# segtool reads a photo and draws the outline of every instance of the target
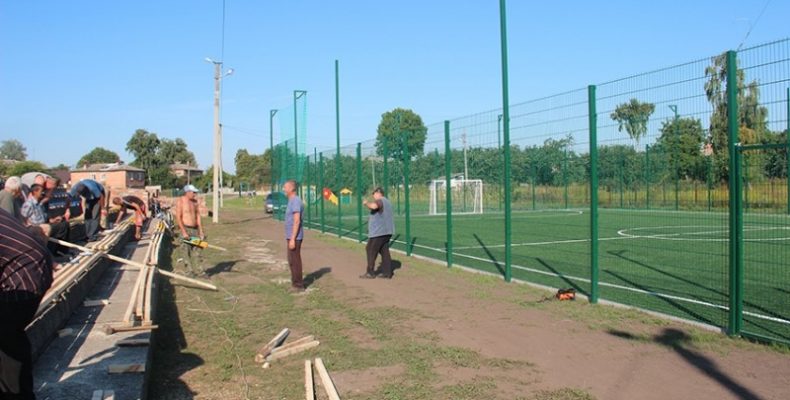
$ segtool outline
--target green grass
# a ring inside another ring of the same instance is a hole
[[[599,214],[600,298],[722,327],[728,324],[729,263],[728,218],[727,213],[659,210],[600,209]],[[590,292],[590,216],[588,210],[553,210],[515,211],[512,223],[512,273],[514,278],[553,287],[573,287],[583,294]],[[790,259],[790,216],[766,213],[746,213],[744,228],[744,331],[790,342],[790,325],[773,319],[790,320],[790,310],[785,300],[790,292],[790,274],[785,260]],[[453,217],[454,263],[496,274],[504,275],[504,220],[502,214],[493,212],[485,215],[457,215]],[[411,231],[414,254],[445,261],[446,224],[444,216],[429,216],[417,211],[427,207],[418,202],[412,209]],[[364,234],[366,218],[359,226],[355,205],[342,207],[341,235],[357,239],[360,228]],[[325,208],[325,228],[328,233],[337,234],[337,206]],[[394,248],[405,251],[405,217],[402,212],[396,219],[398,236]],[[320,219],[314,206],[310,226],[320,230]],[[482,291],[471,295],[484,298],[490,294]]]

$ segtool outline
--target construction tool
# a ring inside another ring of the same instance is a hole
[[[208,248],[214,249],[222,251],[227,251],[227,249],[219,246],[209,244],[208,242],[198,237],[191,237],[188,239],[182,239],[182,242],[193,246],[198,247],[203,249]]]

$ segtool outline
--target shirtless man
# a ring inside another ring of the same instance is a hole
[[[178,199],[176,206],[175,217],[183,239],[188,239],[195,237],[205,238],[201,222],[197,200],[196,198],[199,191],[196,187],[190,184],[184,187],[184,195]],[[181,243],[183,255],[183,259],[190,274],[195,275],[194,267],[198,269],[201,275],[205,275],[205,271],[202,268],[202,256],[200,247],[190,245],[186,243]]]
[[[142,236],[142,227],[146,218],[146,207],[144,202],[136,196],[129,195],[122,197],[117,197],[113,198],[112,203],[117,206],[120,206],[120,210],[116,219],[115,224],[120,223],[122,219],[126,217],[128,210],[134,210],[135,220],[135,240],[141,240]]]

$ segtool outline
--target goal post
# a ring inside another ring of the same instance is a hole
[[[451,182],[450,194],[452,195],[452,214],[483,214],[483,184],[482,180],[476,179],[453,179]],[[432,215],[446,214],[446,201],[448,193],[446,180],[432,180],[429,189],[430,195],[429,214]]]

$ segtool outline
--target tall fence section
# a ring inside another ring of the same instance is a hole
[[[375,187],[383,187],[394,207],[397,229],[392,248],[416,255],[550,287],[573,287],[594,302],[603,299],[723,328],[731,334],[790,344],[790,174],[790,136],[790,40],[782,40],[567,92],[510,106],[511,181],[504,181],[503,112],[497,109],[426,126],[409,122],[408,110],[393,110],[391,126],[372,140],[322,152],[304,147],[298,126],[283,127],[282,141],[274,147],[273,191],[287,179],[299,179],[305,205],[305,223],[310,229],[360,241],[367,240],[367,212],[363,205]],[[505,193],[510,193],[511,211],[506,215]],[[506,217],[511,221],[511,236],[504,235]],[[511,262],[505,260],[506,243],[511,246]],[[294,114],[303,111],[295,99]]]

